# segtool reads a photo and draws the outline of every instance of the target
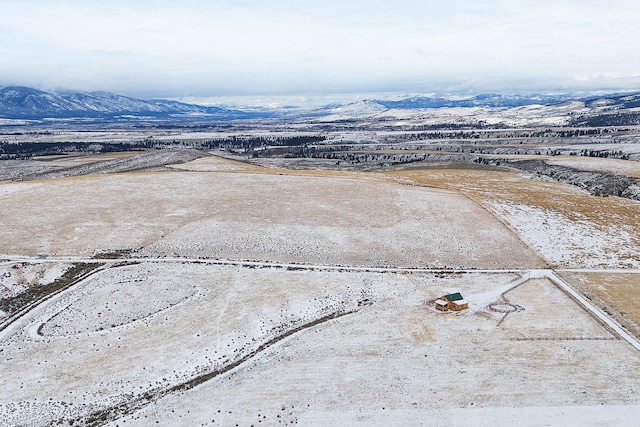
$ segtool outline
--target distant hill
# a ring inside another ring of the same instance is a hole
[[[186,118],[194,116],[201,116],[220,119],[233,119],[251,117],[250,113],[234,110],[229,110],[217,107],[208,107],[165,100],[143,100],[114,94],[107,92],[89,92],[67,91],[59,93],[50,93],[31,88],[18,86],[11,86],[0,89],[0,118],[23,119],[68,118],[103,118],[114,119],[130,116],[160,118]]]
[[[575,126],[590,126],[594,127],[603,126],[635,126],[640,125],[640,93],[634,93],[632,94],[614,94],[610,95],[586,98],[582,100],[589,111],[573,118],[571,124]]]
[[[488,94],[482,94],[467,98],[422,97],[413,97],[395,101],[385,101],[377,100],[376,102],[388,108],[401,109],[424,109],[435,108],[474,107],[487,107],[491,108],[506,107],[517,107],[529,105],[553,105],[575,99],[568,95],[510,95]]]
[[[640,108],[640,93],[633,93],[629,94],[614,94],[602,96],[585,98],[584,99],[586,106],[595,108],[624,109]]]
[[[60,91],[53,93],[22,86],[11,86],[0,89],[0,118],[40,120],[45,119],[67,119],[130,120],[145,119],[182,121],[187,120],[231,120],[255,118],[278,118],[292,120],[300,118],[323,117],[333,120],[350,120],[383,114],[387,111],[482,107],[489,108],[514,108],[535,105],[550,107],[572,102],[582,109],[572,117],[572,124],[578,126],[595,126],[640,124],[640,94],[617,94],[580,98],[569,95],[515,95],[483,94],[470,97],[439,97],[419,96],[396,100],[365,99],[351,104],[332,104],[314,109],[290,108],[286,110],[266,108],[248,111],[190,104],[160,99],[145,100],[104,92]]]

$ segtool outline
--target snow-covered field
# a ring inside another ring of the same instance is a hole
[[[386,109],[380,104],[365,101],[361,101],[336,108],[328,111],[315,121],[322,122],[330,122],[356,118],[363,120],[371,120],[371,126],[378,124],[377,119],[396,120],[403,121],[403,125],[409,125],[413,122],[417,125],[436,125],[440,124],[449,126],[453,123],[462,124],[485,123],[492,125],[506,125],[512,127],[551,126],[566,126],[570,121],[570,112],[574,114],[584,113],[588,111],[581,102],[573,102],[554,106],[534,105],[510,108],[472,107],[449,107],[430,109]]]
[[[401,185],[386,179],[359,175],[338,177],[243,173],[174,173],[116,175],[57,180],[25,184],[0,184],[0,223],[8,225],[0,230],[0,254],[34,255],[38,254],[91,256],[98,250],[141,248],[140,253],[146,256],[212,257],[290,262],[358,265],[473,268],[518,268],[544,266],[540,258],[487,212],[466,198],[454,192]],[[12,191],[13,185],[19,185],[20,191]]]
[[[556,158],[549,158],[544,160],[550,164],[566,166],[586,170],[604,172],[640,178],[640,162],[614,159],[595,158],[585,157],[577,157],[565,156],[560,159]],[[630,152],[636,153],[640,152],[640,148],[636,144],[636,149]]]
[[[38,263],[36,264],[26,262],[22,263],[0,263],[0,299],[10,298],[23,292],[32,287],[36,287],[50,283],[59,277],[69,268],[69,264],[57,263]]]
[[[491,207],[502,217],[537,250],[544,254],[545,258],[555,265],[573,266],[578,265],[585,268],[627,267],[636,269],[640,268],[640,258],[638,254],[637,237],[626,230],[618,224],[609,224],[601,227],[585,218],[570,218],[566,215],[552,210],[523,204],[495,203]],[[588,249],[588,255],[584,253],[584,249]]]
[[[640,268],[640,231],[639,202],[616,197],[596,197],[572,185],[545,180],[519,173],[446,169],[442,170],[422,170],[395,172],[391,175],[425,185],[456,189],[477,202],[505,224],[524,242],[531,246],[550,264],[559,268]]]
[[[437,169],[375,174],[267,170],[208,157],[187,163],[171,172],[90,176],[0,185],[0,298],[11,298],[60,278],[75,262],[102,265],[66,289],[38,301],[0,333],[0,425],[213,425],[553,425],[633,425],[640,417],[640,352],[611,326],[607,326],[538,269],[550,266],[568,269],[640,269],[636,201],[596,198],[578,189],[509,172]],[[470,305],[468,311],[443,313],[435,310],[433,300],[450,292],[461,292]],[[616,282],[616,298],[635,281]],[[624,312],[639,310],[625,299]],[[598,286],[591,275],[584,286]],[[605,292],[603,302],[615,305]]]
[[[358,272],[230,266],[177,262],[150,262],[111,268],[97,274],[33,311],[13,333],[2,337],[0,417],[6,425],[42,425],[59,420],[85,422],[104,413],[116,425],[227,425],[274,424],[338,425],[343,417],[358,425],[389,423],[397,426],[408,420],[419,420],[418,425],[439,425],[438,413],[455,423],[469,418],[471,408],[510,408],[508,415],[544,406],[539,416],[567,420],[558,414],[558,407],[592,406],[596,418],[605,419],[614,409],[607,405],[640,405],[640,354],[605,328],[545,278],[518,280],[524,273],[469,273],[463,274]],[[430,301],[452,290],[462,291],[471,308],[458,314],[437,312]],[[510,313],[490,309],[491,302],[518,308]],[[625,407],[637,416],[639,406]]]

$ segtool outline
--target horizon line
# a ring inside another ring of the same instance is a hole
[[[613,88],[588,89],[508,90],[467,91],[456,92],[452,91],[415,91],[411,90],[385,91],[324,92],[307,93],[303,92],[281,93],[259,93],[231,94],[160,96],[142,97],[104,89],[96,90],[81,90],[58,87],[54,88],[46,88],[30,86],[19,84],[0,85],[0,90],[11,88],[25,88],[56,95],[64,95],[64,92],[93,94],[100,93],[108,93],[119,96],[147,101],[160,100],[165,100],[203,106],[230,105],[253,107],[280,108],[329,105],[341,102],[351,103],[368,100],[399,101],[414,98],[426,98],[456,100],[464,100],[485,95],[508,96],[556,96],[577,99],[595,96],[603,96],[628,95],[640,93],[640,88],[631,89]]]

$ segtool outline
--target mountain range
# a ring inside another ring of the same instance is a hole
[[[334,104],[310,110],[291,108],[285,110],[265,109],[247,111],[211,106],[205,106],[160,99],[144,100],[101,91],[97,92],[61,91],[53,93],[22,86],[11,86],[0,89],[0,118],[37,120],[48,119],[80,119],[125,120],[147,119],[168,120],[233,120],[253,118],[273,118],[320,117],[324,115],[346,114],[351,117],[363,117],[372,116],[387,110],[419,110],[426,109],[482,107],[489,108],[513,108],[533,105],[552,106],[574,101],[579,101],[584,108],[601,112],[605,111],[612,112],[640,108],[640,93],[630,94],[617,94],[580,98],[569,95],[514,95],[486,94],[462,98],[454,98],[421,96],[395,100],[368,99],[349,104]]]
[[[96,118],[111,119],[136,117],[165,119],[174,118],[205,117],[217,119],[235,119],[252,117],[251,113],[215,107],[189,104],[168,100],[143,100],[101,91],[95,92],[64,91],[57,93],[52,93],[26,87],[16,86],[11,86],[0,89],[0,118],[15,119],[78,118]]]

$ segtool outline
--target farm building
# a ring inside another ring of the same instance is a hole
[[[448,301],[444,301],[444,300],[439,299],[435,301],[436,310],[437,309],[443,311],[448,311],[449,309],[449,305]]]
[[[461,300],[453,301],[451,303],[451,310],[456,311],[458,311],[463,310],[468,308],[468,304],[466,300],[462,299]]]
[[[436,307],[438,310],[445,311],[451,310],[454,311],[458,311],[463,310],[468,308],[468,303],[462,296],[459,292],[445,295],[441,297],[435,301]]]

